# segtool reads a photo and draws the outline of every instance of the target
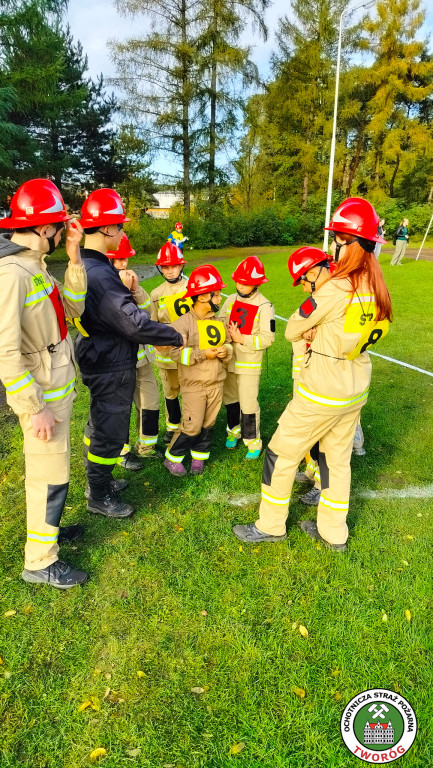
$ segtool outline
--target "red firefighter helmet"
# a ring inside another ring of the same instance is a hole
[[[185,296],[190,297],[206,293],[219,291],[226,286],[222,281],[222,279],[217,269],[211,265],[204,265],[194,269],[191,274],[188,280],[187,291]]]
[[[175,227],[176,230],[178,228],[183,229],[183,226],[181,222],[176,222]]]
[[[330,222],[329,226],[323,229],[327,230],[352,235],[358,238],[380,243],[387,243],[377,232],[379,224],[379,217],[372,205],[367,200],[356,197],[345,199],[339,206],[338,206]]]
[[[302,275],[305,275],[308,270],[326,260],[329,264],[329,258],[325,252],[320,249],[315,247],[305,246],[294,251],[290,256],[288,262],[288,268],[291,275],[294,280],[293,285],[294,287],[300,284]]]
[[[10,216],[0,220],[0,227],[6,229],[22,228],[67,221],[71,218],[67,213],[61,193],[52,181],[45,179],[34,179],[24,183],[13,196],[10,206]]]
[[[262,262],[256,255],[248,257],[238,265],[235,271],[231,276],[234,281],[246,285],[259,285],[268,282],[268,280],[265,275],[265,270]]]
[[[121,260],[124,259],[128,259],[134,256],[136,252],[132,247],[128,238],[124,233],[120,242],[118,250],[116,251],[109,250],[106,255],[110,259],[117,259]]]
[[[168,266],[183,265],[186,263],[184,259],[181,251],[178,246],[171,242],[166,242],[159,252],[155,264],[159,267],[164,266]]]
[[[81,209],[81,216],[80,223],[83,229],[122,223],[130,221],[130,219],[126,217],[123,203],[119,195],[115,190],[107,188],[103,188],[94,191],[86,198]]]

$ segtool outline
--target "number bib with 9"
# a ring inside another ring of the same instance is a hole
[[[190,311],[193,303],[191,297],[185,297],[185,291],[174,294],[165,296],[160,299],[160,304],[164,304],[167,310],[171,322],[173,322],[183,315]]]
[[[224,325],[221,321],[213,320],[199,320],[197,323],[199,334],[199,348],[203,350],[211,348],[215,348],[223,345],[226,339],[226,334]]]

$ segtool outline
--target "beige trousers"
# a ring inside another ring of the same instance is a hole
[[[29,570],[38,570],[46,567],[57,561],[59,548],[57,541],[60,521],[67,495],[70,469],[70,421],[74,396],[70,394],[67,398],[50,403],[48,407],[62,421],[55,424],[55,436],[46,443],[33,436],[33,430],[29,413],[19,418],[24,437],[25,479],[27,514],[27,539],[25,549],[25,568]]]
[[[351,472],[350,467],[353,439],[360,412],[360,404],[339,408],[328,407],[311,403],[295,398],[289,404],[279,420],[279,425],[267,448],[263,470],[262,499],[256,526],[262,532],[274,535],[283,535],[286,530],[285,526],[292,487],[299,462],[311,447],[320,439],[320,452],[326,458],[321,470],[321,493],[317,515],[317,524],[320,535],[331,544],[344,544],[349,536],[346,521],[349,505]]]
[[[178,398],[180,391],[178,372],[177,368],[171,369],[159,368],[159,372],[163,389],[165,401],[165,414],[167,430],[174,431],[179,427],[180,418],[178,422],[173,420],[173,415],[170,415],[167,405],[167,401],[176,400],[178,405],[172,409],[174,413],[179,412]]]
[[[224,384],[223,397],[223,401],[225,405],[239,402],[240,408],[240,417],[241,425],[227,427],[227,431],[237,437],[242,434],[244,444],[255,450],[261,450],[262,444],[260,433],[260,409],[258,398],[260,378],[260,374],[256,375],[250,374],[237,374],[233,372],[228,372]]]
[[[407,240],[396,240],[395,250],[391,260],[390,265],[397,265],[401,264],[401,262],[405,254],[407,246]]]
[[[136,410],[136,420],[138,439],[135,445],[135,449],[139,454],[144,455],[152,451],[157,441],[158,433],[159,409],[159,392],[156,380],[151,364],[148,362],[137,368],[136,375],[136,385],[134,393],[134,402]]]

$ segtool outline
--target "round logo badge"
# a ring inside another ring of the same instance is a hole
[[[407,700],[399,694],[385,689],[371,689],[358,694],[347,704],[342,715],[340,727],[343,740],[349,751],[361,760],[367,763],[378,763],[391,762],[403,756],[413,744],[417,731],[417,721],[413,709]]]

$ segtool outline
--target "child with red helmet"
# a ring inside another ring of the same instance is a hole
[[[275,337],[275,315],[272,303],[263,296],[258,287],[269,281],[265,275],[264,266],[258,257],[250,256],[240,263],[232,275],[236,285],[236,292],[227,298],[219,315],[228,320],[233,344],[233,356],[230,362],[224,386],[223,398],[227,413],[227,449],[234,449],[240,436],[248,449],[245,459],[252,460],[257,459],[260,455],[262,444],[260,433],[260,407],[258,401],[259,386],[263,352],[273,344]]]
[[[153,458],[159,456],[155,448],[158,436],[159,412],[159,390],[151,364],[151,357],[144,345],[139,345],[137,360],[136,383],[134,394],[134,402],[136,410],[136,421],[138,437],[134,447],[138,454],[145,458]],[[150,312],[150,298],[147,293],[139,284],[137,274],[132,270],[128,269],[128,260],[135,255],[135,251],[132,247],[126,234],[124,234],[117,251],[107,251],[107,256],[118,271],[121,279],[124,284],[131,292],[135,302],[139,308]],[[128,443],[123,449],[119,463],[126,468],[133,458],[130,454],[131,448]]]
[[[174,230],[170,234],[167,239],[169,243],[170,242],[178,247],[182,252],[183,250],[184,241],[185,242],[189,240],[189,238],[183,235],[183,226],[181,222],[176,222]]]
[[[299,341],[307,336],[311,344],[302,365],[296,393],[279,420],[277,429],[266,451],[262,482],[262,499],[257,522],[244,525],[236,525],[233,530],[238,539],[247,542],[276,542],[286,538],[286,521],[292,487],[299,461],[316,441],[320,443],[319,461],[322,487],[316,521],[304,519],[300,525],[302,532],[336,551],[346,551],[348,530],[346,521],[350,495],[350,462],[353,440],[361,409],[367,401],[371,376],[371,366],[368,349],[387,333],[392,315],[391,300],[380,268],[374,255],[374,247],[378,239],[377,231],[378,217],[372,206],[365,200],[353,206],[342,204],[335,213],[330,228],[339,233],[347,251],[331,278],[324,272],[310,276],[308,271],[302,273],[315,290],[289,320],[285,336],[291,341]]]
[[[164,279],[163,283],[153,290],[150,295],[151,307],[151,320],[166,324],[172,323],[183,314],[189,311],[192,303],[190,299],[185,297],[188,281],[183,272],[185,261],[182,253],[177,246],[171,242],[167,242],[159,251],[156,263],[157,269]],[[179,400],[180,389],[177,364],[166,354],[155,349],[155,362],[159,370],[165,401],[166,432],[164,436],[164,442],[168,444],[179,427],[181,419],[181,412]]]
[[[188,289],[186,295],[192,302],[191,310],[175,321],[172,326],[186,339],[185,346],[180,350],[170,349],[169,355],[178,365],[180,386],[182,397],[182,421],[166,451],[164,464],[170,473],[176,476],[184,476],[186,472],[183,461],[187,452],[191,452],[191,474],[199,474],[203,472],[204,462],[209,456],[212,429],[221,406],[224,382],[226,375],[226,365],[232,355],[232,349],[227,320],[217,320],[216,315],[222,300],[221,291],[225,286],[218,271],[212,265],[204,265],[193,270],[188,281]]]

